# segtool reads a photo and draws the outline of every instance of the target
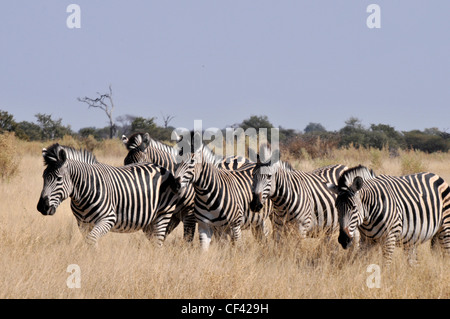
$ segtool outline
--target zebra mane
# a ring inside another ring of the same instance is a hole
[[[276,164],[280,168],[284,170],[289,172],[294,171],[294,169],[292,165],[288,162],[279,160]]]
[[[355,167],[354,167],[353,167],[346,170],[342,173],[338,181],[338,189],[347,189],[351,187],[353,183],[355,177],[360,176],[363,180],[364,181],[369,180],[377,177],[373,170],[361,165]]]
[[[290,172],[294,170],[290,163],[280,160],[280,155],[279,149],[272,151],[268,144],[261,144],[259,150],[259,154],[256,154],[257,160],[256,168],[262,168],[261,172],[268,171],[274,172],[274,170],[281,169]]]
[[[217,165],[221,162],[221,158],[215,154],[213,152],[209,147],[202,143],[201,146],[202,147],[198,150],[201,152],[202,161],[216,165]]]
[[[67,160],[68,159],[74,160],[87,163],[92,164],[98,163],[96,157],[90,152],[84,149],[77,150],[71,147],[67,146],[60,145],[56,143],[47,148],[44,148],[42,152],[44,160],[44,165],[49,166],[60,165],[61,160],[60,151],[63,149],[65,152]]]
[[[130,136],[126,143],[127,150],[132,150],[137,149],[143,152],[149,147],[166,152],[174,156],[178,155],[177,154],[177,150],[173,147],[162,142],[155,140],[147,133],[138,132]]]
[[[150,138],[149,147],[150,147],[166,152],[171,154],[174,156],[178,155],[177,154],[177,150],[173,147],[162,142]]]

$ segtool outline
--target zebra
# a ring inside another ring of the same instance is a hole
[[[129,152],[128,153],[124,160],[124,165],[135,163],[150,162],[157,164],[167,169],[172,172],[175,170],[177,164],[176,159],[178,152],[176,148],[155,140],[150,137],[149,133],[144,133],[140,132],[132,135],[128,138],[124,135],[122,135],[122,141]]]
[[[338,164],[332,164],[334,165],[330,165],[318,168],[311,171],[311,173],[317,175],[323,179],[326,183],[332,183],[337,184],[340,176],[348,167],[346,165]]]
[[[109,231],[127,233],[142,230],[149,239],[156,238],[157,243],[161,246],[165,238],[166,228],[176,204],[177,197],[172,196],[179,191],[174,186],[174,176],[164,168],[154,164],[137,164],[120,167],[115,167],[98,162],[93,154],[85,150],[77,150],[56,143],[42,151],[45,167],[43,174],[44,185],[37,206],[37,210],[44,215],[53,215],[60,204],[69,197],[71,198],[71,209],[77,221],[78,226],[88,244],[96,246],[99,239]]]
[[[165,168],[174,174],[177,164],[178,149],[152,139],[148,133],[143,133],[139,132],[132,135],[128,138],[123,134],[122,140],[128,151],[128,153],[124,160],[125,165],[136,163],[141,163],[148,162],[156,164]],[[184,231],[184,238],[187,242],[191,242],[194,238],[196,223],[194,212],[194,197],[195,193],[193,187],[189,186],[180,196],[171,220],[167,228],[167,234],[170,234],[173,229],[178,225],[181,220],[183,221]]]
[[[345,169],[345,165],[337,164],[317,169],[311,173],[293,169],[290,163],[279,160],[279,150],[272,151],[266,146],[262,146],[258,155],[258,163],[253,172],[253,176],[251,209],[257,211],[262,207],[262,203],[268,199],[273,202],[274,209],[273,220],[275,241],[279,241],[288,224],[296,223],[301,238],[321,232],[331,235],[338,227],[337,212],[334,206],[336,196],[327,189],[327,182],[336,181],[341,171]]]
[[[123,134],[122,141],[129,151],[124,160],[124,164],[147,162],[154,163],[164,167],[174,174],[176,169],[179,165],[178,160],[181,150],[152,139],[148,133],[139,132],[132,135],[128,138]],[[190,183],[184,192],[180,194],[180,199],[172,216],[172,219],[167,229],[168,234],[176,227],[181,220],[183,220],[184,228],[184,238],[189,242],[193,240],[196,225],[196,221],[194,213],[194,200],[195,192],[193,187]],[[236,156],[231,156],[223,159],[219,157],[213,157],[212,159],[217,167],[232,170],[239,169],[241,165],[249,162],[247,159]],[[194,132],[190,132],[191,140],[187,143],[193,147],[194,143]],[[175,135],[177,142],[181,140],[181,136]]]
[[[269,230],[267,223],[268,216],[271,209],[270,205],[266,205],[261,213],[256,213],[250,210],[252,172],[256,164],[248,161],[241,163],[237,169],[229,170],[218,166],[215,156],[209,148],[202,143],[194,148],[194,152],[180,164],[175,174],[177,185],[181,189],[192,184],[196,192],[194,212],[197,220],[199,233],[200,243],[203,250],[208,250],[212,235],[223,233],[229,234],[234,243],[241,244],[242,229],[251,228],[257,240],[261,241],[268,236]]]
[[[377,242],[382,245],[383,260],[389,265],[392,260],[392,255],[396,244],[402,244],[409,252],[409,263],[416,263],[416,246],[431,239],[433,245],[437,240],[444,248],[447,254],[450,255],[450,187],[442,178],[435,174],[427,172],[404,176],[376,175],[366,167],[359,165],[343,172],[337,184],[328,186],[337,194],[336,204],[339,222],[339,242],[344,249],[352,244],[355,231],[359,229],[362,238],[367,244],[372,245]]]

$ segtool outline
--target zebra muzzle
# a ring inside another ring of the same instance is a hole
[[[344,249],[346,249],[350,246],[351,246],[353,238],[350,234],[348,227],[344,227],[346,228],[341,228],[339,234],[338,241]]]
[[[253,197],[251,202],[250,203],[250,209],[254,212],[259,212],[262,208],[263,206],[260,199],[260,196],[253,194]]]
[[[40,214],[47,215],[53,215],[56,211],[56,207],[50,205],[49,197],[40,197],[39,201],[37,205],[37,210],[42,213]]]

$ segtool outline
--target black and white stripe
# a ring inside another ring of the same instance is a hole
[[[337,185],[339,179],[341,175],[348,167],[344,165],[340,164],[332,164],[334,165],[330,165],[318,168],[312,171],[311,172],[311,173],[320,177],[327,183],[332,183]]]
[[[386,263],[390,263],[395,244],[402,244],[413,253],[409,256],[415,259],[415,246],[428,240],[437,241],[445,248],[446,252],[450,255],[450,189],[448,184],[438,175],[431,173],[422,173],[404,176],[375,175],[364,166],[358,166],[347,170],[341,175],[338,184],[330,187],[338,194],[336,205],[338,210],[340,230],[339,241],[345,249],[351,244],[355,232],[358,228],[361,234],[361,239],[369,243],[381,243]]]
[[[334,204],[336,196],[327,189],[327,182],[336,180],[340,172],[345,169],[345,165],[332,165],[318,169],[310,173],[293,169],[289,163],[280,160],[266,147],[261,147],[261,155],[264,160],[258,162],[257,166],[253,172],[253,195],[251,208],[257,210],[266,199],[270,199],[274,206],[274,213],[273,217],[275,232],[274,230],[275,239],[279,240],[282,232],[286,230],[287,224],[296,223],[301,237],[305,237],[313,233],[326,231],[328,234],[337,229],[337,212]]]
[[[216,232],[231,234],[232,240],[239,242],[241,238],[241,230],[250,227],[257,239],[262,239],[268,236],[269,229],[267,225],[270,205],[265,205],[264,212],[256,213],[250,210],[252,172],[256,164],[245,161],[235,170],[224,169],[218,165],[214,155],[205,145],[201,144],[188,159],[183,162],[176,171],[175,176],[182,188],[192,184],[195,190],[195,215],[197,220],[200,237],[200,242],[203,249],[208,250],[212,235]]]
[[[154,164],[137,164],[120,167],[115,167],[98,162],[92,154],[84,150],[77,151],[71,148],[55,144],[42,151],[46,167],[43,174],[44,184],[37,207],[38,211],[45,215],[53,215],[60,203],[70,196],[72,211],[77,220],[80,229],[85,235],[87,243],[96,244],[99,238],[109,231],[126,233],[141,230],[149,237],[155,237],[160,245],[166,236],[166,228],[176,204],[177,197],[172,195],[179,190],[169,188],[174,185],[174,176],[164,168]]]
[[[152,139],[148,133],[135,133],[128,138],[122,135],[122,140],[128,151],[128,153],[124,160],[124,164],[141,163],[148,162],[156,164],[165,168],[174,174],[177,164],[177,157],[178,153],[177,149],[173,147]],[[189,185],[179,197],[176,208],[173,213],[171,222],[167,228],[167,235],[178,225],[180,221],[183,221],[184,233],[185,240],[189,242],[192,241],[195,233],[196,222],[194,212],[194,197],[195,193],[193,187]]]
[[[152,139],[148,133],[136,133],[128,138],[122,135],[122,140],[129,152],[124,160],[124,164],[148,162],[154,163],[166,168],[172,173],[174,173],[179,164],[180,149],[173,147]],[[169,234],[179,223],[182,219],[184,227],[184,238],[188,241],[192,241],[195,232],[196,220],[194,213],[194,200],[195,192],[192,184],[188,184],[183,192],[179,194],[179,198],[177,206],[172,216],[172,220],[167,228]],[[211,159],[215,166],[229,170],[235,170],[246,164],[249,160],[235,156],[223,158],[214,155]],[[190,136],[191,140],[186,141],[191,151],[194,144],[193,135],[191,131]],[[181,135],[176,137],[181,140]]]

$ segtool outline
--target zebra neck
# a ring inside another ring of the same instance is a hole
[[[270,198],[275,202],[280,199],[285,199],[288,194],[292,188],[291,179],[291,177],[289,173],[284,170],[279,168],[280,169],[277,169],[273,175],[272,180],[271,191],[270,189],[269,198]]]
[[[214,164],[203,161],[202,166],[201,172],[198,174],[201,176],[196,177],[196,182],[195,180],[194,187],[197,194],[204,196],[209,197],[209,195],[213,193],[221,186],[217,185],[220,183],[219,170]]]
[[[148,147],[147,150],[147,160],[152,163],[156,164],[167,169],[173,173],[174,173],[175,162],[176,160],[174,155],[170,153],[163,150],[159,150],[154,148]]]
[[[379,194],[373,190],[369,188],[364,188],[359,191],[359,195],[361,200],[361,204],[364,212],[360,212],[360,223],[371,223],[371,220],[377,219],[380,208],[377,204],[379,198]]]
[[[105,171],[100,172],[98,169],[93,169],[93,166],[97,167],[99,165],[93,164],[95,165],[79,162],[74,162],[69,164],[69,171],[73,187],[70,196],[72,200],[72,205],[80,208],[83,206],[87,205],[102,194],[105,189],[104,180],[106,179],[107,175]],[[98,178],[100,174],[102,178]]]
[[[170,146],[158,141],[151,139],[149,145],[148,149],[152,148],[155,149],[168,153],[174,160],[177,155],[177,151],[174,147]]]

